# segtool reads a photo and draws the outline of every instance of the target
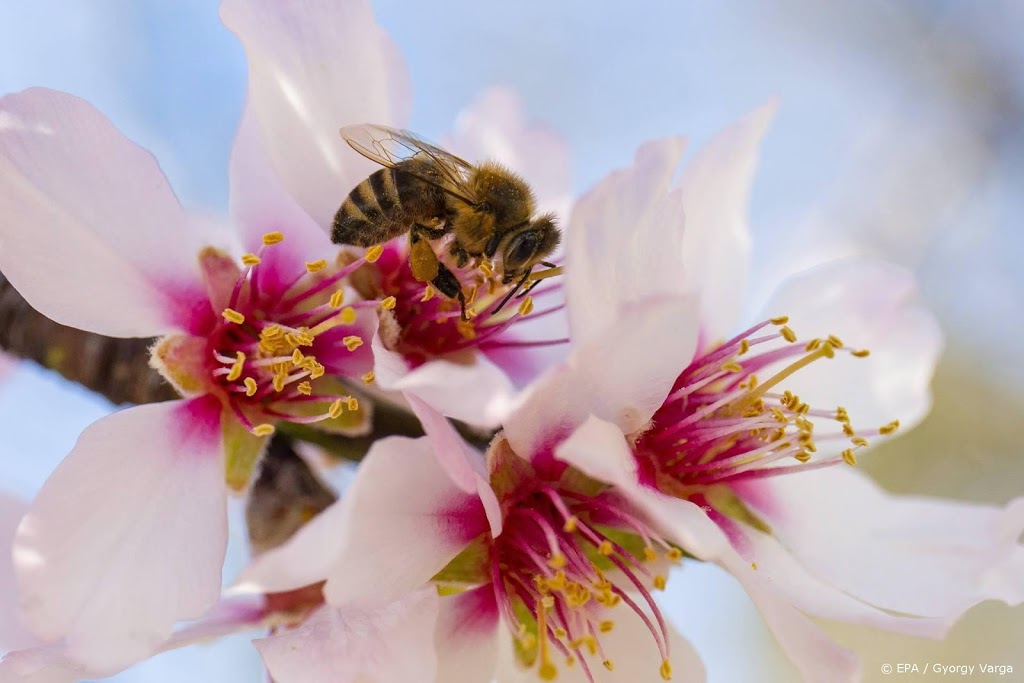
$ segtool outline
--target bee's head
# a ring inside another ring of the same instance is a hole
[[[502,256],[503,283],[507,284],[519,278],[552,253],[557,247],[560,241],[560,233],[555,221],[555,215],[550,213],[514,227],[503,235],[497,250]]]

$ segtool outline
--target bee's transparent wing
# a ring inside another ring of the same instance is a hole
[[[373,124],[361,124],[340,128],[340,134],[353,149],[366,157],[388,168],[397,168],[400,163],[417,159],[433,161],[432,168],[440,177],[417,173],[407,168],[402,169],[470,203],[477,203],[465,179],[472,166],[467,161],[421,139],[411,132]]]

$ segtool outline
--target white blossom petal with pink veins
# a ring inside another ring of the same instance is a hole
[[[808,680],[855,680],[860,669],[856,656],[832,642],[806,615],[871,625],[917,635],[940,637],[967,608],[986,598],[1017,604],[1024,597],[1022,500],[1006,508],[892,499],[862,480],[829,470],[856,464],[858,450],[921,418],[929,406],[928,381],[942,342],[933,318],[916,305],[912,278],[899,267],[864,259],[835,262],[783,284],[771,305],[787,306],[724,341],[706,306],[720,298],[685,269],[700,257],[670,249],[681,261],[661,264],[680,281],[675,287],[665,272],[653,274],[650,288],[637,274],[648,264],[643,255],[661,253],[658,229],[644,229],[634,242],[634,232],[603,226],[600,210],[586,220],[593,230],[608,237],[611,256],[603,267],[609,281],[600,288],[596,273],[572,268],[587,259],[589,245],[570,239],[567,256],[571,319],[588,331],[575,339],[568,360],[531,386],[505,424],[504,438],[538,468],[558,471],[567,463],[593,480],[614,486],[623,508],[676,552],[721,565],[742,583],[791,659]],[[659,149],[654,145],[600,190],[609,196],[583,197],[579,205],[634,206],[639,216],[665,219],[665,244],[687,244],[688,225],[665,209],[676,190],[670,189],[671,163],[655,164]],[[725,196],[739,197],[767,114],[763,109],[718,137],[696,163],[718,160],[700,171],[701,187],[723,186]],[[642,294],[680,303],[683,321],[654,316],[645,335],[630,336],[627,320],[646,305]],[[736,226],[736,207],[722,205],[723,216],[703,208],[702,221]],[[652,358],[662,364],[662,394],[651,401]],[[693,242],[714,254],[726,253],[711,230]],[[743,231],[729,229],[720,238],[733,245],[745,242]],[[581,359],[613,357],[613,373]],[[600,392],[595,374],[620,378]],[[637,183],[660,166],[662,183]],[[581,319],[577,314],[581,299],[596,315]],[[680,354],[665,349],[665,338],[675,340]],[[682,303],[699,299],[698,316]],[[814,335],[800,339],[794,329]]]

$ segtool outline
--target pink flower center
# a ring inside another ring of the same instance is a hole
[[[492,579],[500,608],[522,651],[536,658],[539,678],[554,681],[558,671],[552,652],[560,653],[568,667],[579,663],[590,682],[594,680],[587,657],[598,658],[609,671],[615,668],[602,646],[601,638],[615,627],[611,610],[625,606],[641,618],[657,643],[662,659],[659,669],[665,681],[671,677],[666,624],[647,586],[664,589],[666,579],[649,565],[661,556],[676,563],[682,554],[635,517],[628,513],[618,499],[610,495],[590,496],[542,485],[513,499],[507,507],[502,534],[495,540],[491,560]],[[630,596],[629,591],[641,596],[654,619]]]
[[[764,321],[723,344],[699,354],[676,380],[671,394],[653,417],[652,427],[638,438],[636,448],[641,461],[657,486],[684,497],[688,487],[698,487],[745,478],[763,477],[843,463],[856,464],[855,450],[868,446],[867,437],[893,433],[899,426],[896,421],[875,430],[855,432],[845,408],[815,409],[788,390],[779,391],[780,385],[792,375],[821,359],[832,359],[840,350],[856,357],[866,357],[869,351],[849,349],[835,336],[799,343],[794,332],[786,324],[789,319],[782,317]],[[833,457],[816,458],[817,442],[847,440],[850,446]],[[825,434],[814,434],[814,420],[835,421],[839,429]],[[755,374],[770,368],[773,374],[762,380]],[[779,464],[790,457],[798,462],[794,465]],[[761,333],[772,325],[778,330]]]
[[[358,410],[356,398],[338,392],[339,385],[331,381],[332,376],[353,376],[353,353],[365,343],[356,326],[359,308],[376,308],[381,302],[358,302],[345,306],[341,282],[359,267],[380,255],[380,249],[371,249],[365,256],[344,267],[333,266],[325,260],[307,263],[298,273],[281,274],[279,262],[264,264],[265,253],[285,238],[280,232],[266,234],[259,252],[242,257],[243,270],[237,270],[218,323],[207,337],[208,369],[214,385],[222,391],[237,418],[256,435],[269,435],[275,428],[268,422],[254,423],[258,419],[309,423],[337,417],[345,410]],[[221,264],[212,264],[222,275],[230,272]],[[205,264],[209,276],[211,264]]]
[[[375,265],[379,280],[372,295],[393,297],[396,303],[391,312],[398,329],[388,345],[403,354],[415,366],[433,357],[475,348],[482,350],[567,343],[567,339],[527,342],[510,339],[505,333],[515,324],[553,314],[565,307],[560,301],[542,308],[538,307],[538,302],[558,300],[557,294],[563,289],[558,278],[542,281],[538,288],[523,296],[526,286],[501,306],[514,285],[502,284],[500,276],[489,262],[485,261],[452,271],[460,282],[467,301],[468,320],[463,322],[459,303],[438,292],[432,285],[415,280],[409,262],[408,246],[403,236],[387,244],[385,253]]]

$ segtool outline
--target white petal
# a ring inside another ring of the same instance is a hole
[[[855,358],[841,352],[830,360],[821,360],[785,381],[783,387],[791,390],[814,408],[833,410],[839,405],[846,407],[856,429],[876,428],[898,418],[904,427],[912,426],[927,413],[931,402],[929,383],[941,346],[941,334],[933,317],[915,303],[917,295],[913,274],[901,267],[866,258],[853,258],[833,262],[790,278],[778,289],[765,309],[766,316],[789,315],[791,327],[803,340],[835,334],[848,346],[872,351],[868,358]]]
[[[22,518],[28,511],[29,507],[27,503],[0,491],[0,615],[4,615],[0,622],[0,652],[29,647],[37,642],[16,613],[18,601],[14,569],[11,555],[11,551],[16,529]]]
[[[403,683],[434,680],[437,663],[433,636],[438,613],[438,596],[434,588],[428,588],[374,610],[325,606],[317,611],[300,626],[254,642],[275,683]]]
[[[505,431],[514,450],[524,458],[541,451],[542,446],[568,434],[591,415],[616,423],[621,433],[632,433],[644,426],[663,402],[677,376],[692,358],[696,338],[688,333],[695,325],[697,310],[695,298],[652,300],[627,307],[617,315],[614,327],[572,352],[567,364],[552,369],[521,395],[518,406],[504,422]]]
[[[1019,540],[1024,527],[1024,498],[1018,498],[1003,509],[985,505],[914,497],[890,495],[860,473],[838,467],[766,480],[749,486],[760,491],[749,498],[773,528],[776,536],[809,570],[843,590],[877,606],[904,613],[942,618],[950,624],[976,603],[993,598],[1015,606],[1024,600],[1024,549]],[[830,541],[841,536],[842,544]]]
[[[373,340],[375,382],[380,388],[417,396],[444,415],[483,427],[496,427],[512,405],[515,390],[510,380],[501,369],[483,354],[477,353],[458,360],[440,358],[431,360],[412,370],[401,354],[386,349],[377,334]]]
[[[450,478],[433,453],[429,440],[391,437],[376,442],[360,466],[355,479],[339,503],[345,507],[344,524],[335,538],[338,556],[324,591],[327,602],[339,606],[354,604],[381,604],[398,598],[424,585],[474,539],[489,528],[486,513],[478,495],[461,490]]]
[[[685,142],[678,137],[647,143],[638,150],[633,166],[612,173],[583,196],[574,207],[566,235],[566,288],[571,330],[575,345],[584,344],[616,327],[618,313],[623,306],[657,294],[677,294],[685,291],[685,283],[679,272],[684,223],[681,194],[669,192],[669,186],[683,152]],[[696,337],[696,326],[686,334]]]
[[[503,631],[492,586],[488,584],[460,594],[441,598],[435,641],[438,657],[437,681],[447,683],[489,683],[493,680],[498,653],[498,639],[509,636]]]
[[[279,231],[285,235],[285,241],[264,250],[259,270],[262,286],[264,280],[290,284],[298,274],[304,272],[304,263],[330,257],[337,249],[331,244],[326,232],[311,219],[284,187],[276,175],[259,135],[251,104],[244,111],[232,151],[229,173],[230,184],[229,199],[231,216],[239,231],[244,248],[250,252],[256,252],[262,244],[262,236],[268,232]]]
[[[470,161],[492,160],[500,162],[526,179],[537,194],[539,212],[555,211],[563,221],[568,214],[571,194],[570,181],[570,155],[567,142],[552,129],[534,122],[527,122],[522,101],[517,92],[507,87],[498,86],[488,88],[479,94],[469,106],[458,113],[453,132],[442,140],[444,147]]]
[[[62,324],[113,336],[154,336],[187,326],[193,306],[204,299],[196,255],[209,236],[185,215],[153,156],[121,135],[103,115],[85,101],[68,94],[42,89],[34,89],[0,98],[0,269],[35,308]]]
[[[281,181],[314,222],[326,230],[346,194],[376,166],[352,150],[339,136],[339,127],[366,122],[402,127],[409,113],[410,87],[404,65],[391,41],[375,23],[369,4],[363,0],[340,3],[326,0],[284,4],[275,0],[228,0],[221,5],[222,21],[238,36],[246,50],[249,66],[249,102],[258,122],[261,138]]]
[[[206,398],[133,407],[99,420],[84,431],[76,445],[45,484],[16,534],[14,558],[23,599],[22,610],[35,631],[46,640],[67,636],[69,655],[89,668],[105,669],[141,659],[167,638],[175,621],[198,617],[218,599],[227,532],[224,463],[220,433],[220,407],[217,399]]]
[[[774,103],[759,108],[717,135],[686,164],[680,177],[678,189],[682,196],[686,225],[683,238],[682,267],[687,283],[701,290],[701,331],[711,340],[727,337],[734,328],[743,310],[749,266],[750,237],[747,222],[748,197],[759,153],[760,142],[776,110]]]
[[[63,646],[55,644],[14,651],[6,654],[0,664],[0,680],[4,683],[72,683],[88,678],[95,674],[76,664],[69,659]],[[109,675],[117,670],[112,670],[99,675]]]

